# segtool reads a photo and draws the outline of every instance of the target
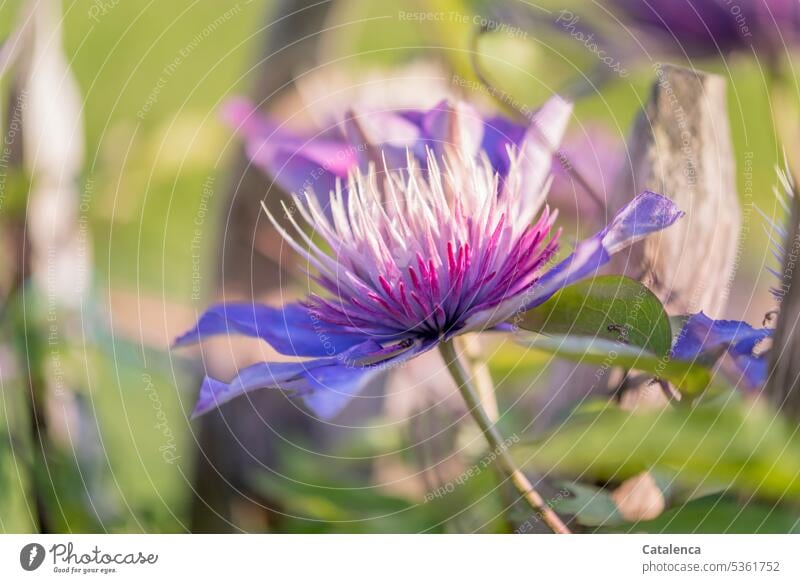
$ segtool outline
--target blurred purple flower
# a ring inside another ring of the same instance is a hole
[[[239,99],[229,102],[223,112],[223,119],[244,138],[248,157],[288,193],[302,193],[312,189],[321,200],[327,201],[327,195],[335,189],[337,180],[346,181],[350,171],[357,168],[366,173],[370,162],[393,169],[403,168],[406,162],[406,152],[410,151],[418,163],[424,168],[427,163],[427,149],[431,150],[439,157],[449,145],[455,144],[469,156],[486,155],[494,171],[504,178],[508,173],[510,161],[507,147],[519,148],[524,142],[537,150],[537,156],[550,156],[565,129],[571,114],[571,106],[556,96],[533,115],[530,126],[521,125],[501,116],[483,116],[466,102],[445,100],[428,110],[350,110],[337,125],[314,132],[296,132],[262,114],[249,102]],[[530,178],[535,182],[543,180],[549,171],[548,166],[530,165],[539,174]]]
[[[767,378],[769,356],[767,352],[760,349],[760,345],[763,341],[772,337],[773,329],[767,328],[757,329],[742,321],[730,320],[713,320],[701,312],[688,317],[673,346],[671,356],[676,359],[688,361],[700,360],[710,364],[727,355],[730,359],[729,375],[735,383],[743,379],[747,387],[753,389],[763,386]]]
[[[600,200],[594,200],[564,167],[562,160],[553,160],[553,183],[547,200],[562,213],[579,218],[591,225],[602,220],[614,183],[626,160],[623,140],[614,137],[603,125],[592,124],[585,127],[579,132],[574,132],[566,136],[560,152],[564,160],[580,173],[587,182],[592,185]]]
[[[294,233],[287,232],[267,210],[268,216],[290,246],[306,260],[323,295],[311,294],[305,301],[277,308],[255,304],[219,304],[208,309],[194,328],[176,340],[176,347],[191,344],[213,335],[232,333],[264,339],[282,354],[310,358],[300,362],[264,362],[242,369],[230,383],[206,377],[194,412],[197,416],[249,391],[272,386],[293,392],[320,418],[332,418],[376,375],[465,332],[493,329],[546,300],[564,286],[591,275],[613,255],[649,234],[673,224],[682,214],[667,198],[647,191],[634,199],[604,229],[578,244],[572,254],[549,270],[545,267],[556,251],[559,232],[552,229],[556,216],[543,204],[549,184],[553,146],[561,140],[571,109],[562,99],[554,98],[540,110],[534,128],[525,130],[514,145],[507,142],[508,131],[499,132],[463,105],[444,105],[429,112],[380,113],[366,121],[355,117],[344,122],[345,136],[361,136],[348,142],[323,136],[302,140],[247,114],[238,126],[246,127],[251,156],[278,178],[282,161],[302,160],[303,171],[284,180],[286,188],[295,191],[292,208],[283,205]],[[323,167],[330,174],[331,192],[305,183],[309,167],[318,165],[332,143],[343,149],[348,144],[365,144],[354,155]],[[299,214],[316,235],[309,235],[293,215]],[[341,173],[347,170],[347,197]]]
[[[659,44],[662,49],[677,54],[685,54],[690,57],[710,57],[754,49],[758,54],[773,58],[788,45],[797,44],[800,39],[800,3],[793,0],[605,0],[616,17],[633,25]]]
[[[238,99],[227,102],[223,112],[224,120],[244,138],[248,157],[286,192],[302,193],[312,189],[324,202],[338,180],[346,181],[349,172],[357,167],[366,172],[370,161],[382,165],[384,156],[390,168],[401,168],[405,163],[405,151],[410,150],[423,168],[426,163],[426,149],[431,148],[439,156],[448,144],[459,142],[468,154],[474,156],[481,152],[487,156],[494,171],[503,179],[509,171],[508,147],[518,148],[526,137],[529,145],[541,151],[538,155],[550,157],[569,120],[571,107],[564,101],[556,97],[534,113],[528,127],[501,116],[483,116],[466,102],[443,100],[431,109],[378,110],[365,107],[346,113],[339,123],[315,133],[294,132],[264,115],[246,100]],[[568,138],[559,156],[552,157],[553,184],[548,198],[563,212],[576,217],[582,209],[596,211],[598,205],[574,179],[564,166],[565,162],[576,169],[604,195],[623,162],[622,147],[601,126],[589,126],[584,132]],[[540,181],[547,166],[535,166],[540,175],[531,178]]]

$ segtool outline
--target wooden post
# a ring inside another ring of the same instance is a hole
[[[615,184],[609,211],[616,212],[636,194],[644,190],[658,192],[672,199],[687,215],[667,230],[650,236],[613,259],[608,271],[626,275],[645,283],[661,300],[670,315],[704,312],[712,317],[723,316],[734,274],[741,215],[736,185],[735,163],[727,113],[726,82],[722,77],[679,67],[655,65],[656,77],[649,101],[634,123],[627,145],[629,160]],[[612,494],[622,513],[628,520],[646,520],[656,517],[664,508],[663,495],[649,474],[643,473],[622,483]],[[619,405],[632,410],[665,407],[669,399],[664,392],[670,385],[641,382],[624,382]]]
[[[606,269],[607,273],[622,274],[643,282],[661,299],[670,315],[703,311],[711,317],[722,317],[734,271],[741,215],[736,186],[735,165],[726,105],[726,81],[720,76],[669,65],[657,65],[649,100],[635,120],[627,142],[627,159],[614,185],[607,206],[607,220],[641,191],[650,190],[671,198],[687,215],[668,229],[650,236],[614,257]],[[621,376],[609,373],[599,376],[597,367],[562,364],[554,372],[551,387],[541,400],[548,405],[541,413],[541,426],[548,424],[561,409],[590,395],[608,391],[619,383]],[[659,388],[645,384],[628,393],[623,404],[631,408],[661,406],[666,402]]]
[[[648,103],[635,122],[627,144],[628,162],[616,182],[610,202],[609,214],[617,211],[635,195],[644,190],[651,190],[671,198],[687,215],[672,227],[648,238],[615,257],[610,266],[610,273],[622,273],[643,282],[660,297],[670,314],[682,314],[703,311],[711,317],[722,317],[734,271],[741,216],[736,184],[735,163],[728,119],[725,79],[720,76],[668,65],[654,67],[656,77]]]

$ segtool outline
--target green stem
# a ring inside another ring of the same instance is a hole
[[[536,512],[553,532],[559,534],[569,534],[569,530],[554,511],[546,504],[541,496],[533,487],[522,471],[518,469],[506,448],[502,437],[491,419],[482,406],[477,392],[472,383],[472,375],[467,371],[459,358],[452,340],[440,343],[439,348],[450,373],[457,385],[470,413],[480,428],[490,448],[497,456],[497,462],[501,469],[508,477],[520,493],[529,506]]]

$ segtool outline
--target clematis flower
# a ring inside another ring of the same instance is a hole
[[[327,194],[310,187],[294,195],[291,208],[285,207],[291,230],[285,230],[267,210],[268,217],[287,242],[305,260],[320,291],[301,302],[277,307],[247,303],[212,305],[193,328],[174,342],[181,347],[218,334],[240,334],[265,340],[281,353],[308,359],[296,362],[261,362],[243,369],[229,382],[207,377],[201,388],[194,414],[198,416],[240,395],[262,388],[281,388],[298,396],[317,417],[332,418],[376,375],[409,360],[461,334],[486,330],[509,330],[516,315],[545,301],[562,287],[593,274],[615,254],[649,234],[673,224],[682,214],[669,199],[649,191],[639,195],[617,214],[606,228],[576,245],[574,252],[548,270],[559,241],[556,216],[545,204],[551,160],[550,152],[542,148],[540,134],[523,136],[518,148],[506,146],[504,172],[487,149],[475,151],[474,132],[437,132],[447,144],[421,136],[426,155],[420,156],[417,142],[406,144],[404,168],[389,163],[391,144],[380,151],[382,160],[349,170],[346,189],[340,179]],[[540,115],[538,130],[558,143],[564,130],[563,116]],[[541,112],[562,111],[568,106],[556,97]],[[442,124],[452,126],[451,108],[442,110]]]
[[[327,194],[335,189],[337,180],[347,181],[349,173],[357,168],[366,173],[371,162],[380,166],[385,162],[390,169],[403,168],[409,151],[423,169],[427,162],[427,151],[431,150],[440,158],[447,145],[456,144],[468,156],[485,155],[494,171],[503,179],[508,174],[510,163],[507,147],[522,149],[525,158],[536,163],[527,164],[528,170],[539,173],[528,178],[539,184],[549,172],[551,153],[563,135],[572,111],[571,104],[555,96],[532,115],[530,124],[522,125],[501,116],[483,116],[466,102],[445,100],[430,109],[381,110],[363,107],[348,112],[339,123],[315,132],[296,131],[262,114],[248,101],[239,98],[228,103],[223,112],[223,119],[244,138],[249,159],[275,181],[285,192],[305,192],[311,188],[327,204]],[[546,157],[547,164],[540,163]]]
[[[729,54],[733,52],[754,50],[771,58],[777,57],[786,45],[796,45],[800,39],[800,5],[794,0],[753,0],[741,2],[729,2],[718,0],[652,0],[645,2],[630,0],[606,0],[609,6],[618,17],[631,23],[656,41],[665,49],[674,53],[686,54],[691,57],[710,57]]]
[[[735,383],[742,379],[748,388],[755,389],[763,386],[767,378],[769,357],[768,352],[760,349],[762,342],[772,337],[774,330],[770,328],[755,328],[745,322],[734,320],[714,320],[700,312],[688,317],[672,348],[671,356],[676,359],[688,361],[703,360],[710,362],[715,362],[726,354],[729,358],[728,375]]]
[[[584,133],[568,136],[558,156],[552,156],[567,126],[572,109],[570,104],[556,96],[531,115],[530,124],[524,125],[499,115],[482,115],[468,103],[446,99],[428,109],[379,110],[373,105],[360,104],[344,114],[341,120],[315,133],[292,130],[266,116],[243,98],[227,102],[223,112],[223,119],[244,138],[249,159],[286,192],[303,192],[310,189],[325,199],[338,180],[346,181],[349,172],[357,168],[366,171],[370,162],[382,165],[384,157],[391,168],[404,167],[406,151],[410,151],[422,167],[427,163],[426,150],[431,149],[440,156],[447,144],[458,142],[468,155],[477,156],[479,152],[487,156],[494,171],[504,180],[509,170],[508,146],[518,149],[525,143],[527,159],[534,161],[527,167],[538,174],[530,177],[534,182],[542,180],[548,171],[544,159],[551,159],[552,186],[549,197],[563,212],[576,217],[580,211],[591,211],[586,224],[598,217],[595,228],[600,225],[605,211],[573,179],[564,166],[562,156],[604,195],[620,167],[623,158],[619,145],[602,127],[590,126]]]

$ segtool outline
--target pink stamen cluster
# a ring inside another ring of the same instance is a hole
[[[340,184],[330,197],[330,209],[323,209],[312,192],[293,196],[297,211],[312,228],[321,242],[306,233],[288,208],[284,207],[297,236],[291,235],[269,216],[289,244],[317,271],[313,278],[331,297],[313,294],[308,302],[314,316],[341,327],[387,339],[412,336],[433,337],[462,329],[470,314],[489,309],[529,289],[538,279],[541,267],[551,258],[557,248],[558,232],[550,236],[555,216],[546,206],[535,224],[531,224],[542,206],[548,185],[539,192],[528,192],[514,168],[519,162],[511,151],[512,169],[502,183],[485,157],[474,158],[452,151],[439,160],[429,151],[425,170],[410,155],[405,171],[376,170],[373,164],[366,173],[356,172],[350,176],[346,193]]]

